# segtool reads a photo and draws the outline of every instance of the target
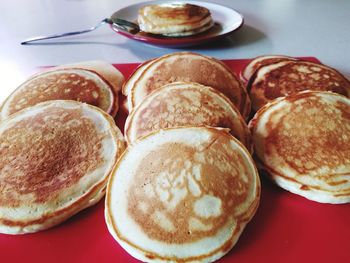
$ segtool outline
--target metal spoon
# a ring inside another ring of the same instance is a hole
[[[140,29],[138,25],[129,21],[127,21],[123,19],[117,18],[114,13],[110,18],[106,18],[104,19],[96,25],[88,29],[84,30],[70,32],[58,34],[47,36],[38,36],[27,39],[22,42],[21,41],[21,45],[29,44],[35,42],[43,40],[51,39],[69,36],[87,33],[95,30],[101,26],[105,24],[109,24],[113,26],[115,29],[128,32],[134,34],[135,34],[140,31]]]

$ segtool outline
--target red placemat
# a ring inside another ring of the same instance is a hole
[[[217,262],[279,262],[287,263],[302,262],[350,262],[349,250],[350,246],[350,204],[339,205],[321,204],[290,193],[279,188],[263,178],[262,183],[262,194],[261,203],[256,215],[246,228],[236,246],[224,257]],[[81,212],[62,224],[51,229],[37,233],[18,236],[0,234],[0,262],[48,262],[52,263],[61,262],[67,263],[74,262],[139,262],[127,254],[110,235],[104,221],[104,199],[96,205]],[[237,74],[250,60],[223,60]],[[115,65],[127,78],[138,65],[138,64],[117,64]],[[122,113],[116,120],[121,128],[125,117]],[[317,59],[308,57],[307,60],[318,61]]]

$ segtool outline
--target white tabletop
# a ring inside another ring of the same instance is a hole
[[[0,1],[1,18],[0,29],[0,71],[1,76],[0,101],[4,100],[6,96],[40,66],[54,65],[99,59],[114,63],[140,62],[178,50],[174,49],[154,47],[135,42],[115,33],[107,26],[102,27],[95,31],[84,35],[74,36],[48,42],[41,45],[20,45],[21,41],[31,36],[44,35],[84,29],[94,25],[104,18],[108,17],[115,11],[128,5],[143,1],[133,0],[33,0],[29,1],[17,0]],[[280,0],[254,0],[246,1],[242,0],[230,1],[217,0],[212,2],[222,4],[232,8],[244,15],[245,23],[241,29],[223,40],[217,41],[205,46],[181,49],[188,50],[223,59],[248,58],[266,54],[282,54],[294,56],[315,56],[323,62],[337,69],[350,79],[350,35],[349,31],[350,21],[350,1],[346,0],[329,1],[323,0]]]

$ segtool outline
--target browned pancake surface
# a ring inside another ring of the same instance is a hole
[[[244,163],[243,157],[226,145],[227,139],[217,136],[210,139],[199,153],[197,148],[173,143],[164,144],[155,152],[151,152],[139,163],[139,167],[135,174],[137,175],[128,192],[128,212],[146,234],[152,239],[171,244],[183,244],[187,242],[193,242],[206,237],[215,235],[219,229],[225,225],[235,213],[239,213],[236,209],[245,201],[250,193],[250,186],[253,180],[250,176],[242,177],[242,174],[248,175],[250,173]],[[197,201],[202,201],[207,203],[212,202],[213,213],[209,216],[199,215],[193,211]],[[154,219],[153,215],[157,215],[159,220]],[[237,217],[238,221],[244,219]],[[147,209],[142,206],[147,204]],[[242,217],[248,216],[245,213]]]
[[[251,148],[249,131],[241,115],[234,105],[224,96],[216,90],[209,87],[193,83],[177,83],[179,82],[162,87],[147,97],[134,111],[130,116],[131,119],[126,122],[125,131],[127,139],[132,141],[159,129],[186,126],[207,126],[229,128],[232,135],[239,139],[249,150]]]
[[[81,113],[78,109],[71,110],[52,107],[43,112],[32,117],[26,118],[16,123],[1,134],[0,141],[0,187],[1,191],[0,206],[9,207],[17,207],[19,203],[18,195],[32,194],[33,200],[28,199],[28,204],[37,203],[46,203],[55,202],[55,198],[57,194],[78,181],[85,175],[100,166],[104,161],[101,157],[101,136],[98,136],[95,126],[92,121],[86,118],[81,118]]]
[[[284,115],[277,124],[273,123],[279,112],[275,110],[270,117],[270,122],[267,123],[268,135],[265,140],[265,152],[267,156],[277,153],[283,160],[299,174],[302,175],[322,167],[326,167],[331,170],[335,169],[345,163],[349,163],[350,149],[350,129],[344,122],[350,123],[350,108],[344,103],[338,100],[336,108],[331,107],[325,102],[316,97],[306,93],[304,94],[298,94],[287,97],[287,101],[295,101],[288,110],[289,113]],[[336,110],[340,110],[342,115],[336,114]],[[335,176],[330,174],[329,177]],[[305,95],[305,100],[302,99]]]
[[[259,82],[256,86],[257,89],[262,88],[264,89],[264,94],[267,99],[272,99],[305,90],[309,90],[332,91],[343,95],[347,95],[350,89],[350,82],[347,80],[337,72],[333,70],[325,68],[317,64],[311,62],[291,61],[283,66],[269,73],[263,82]]]
[[[112,104],[110,96],[108,92],[100,88],[93,79],[89,79],[79,74],[68,72],[65,70],[58,70],[54,73],[43,73],[31,79],[18,88],[21,90],[12,98],[9,106],[8,115],[12,114],[20,110],[44,101],[61,99],[68,100],[73,100],[87,103],[98,107],[106,111],[108,111]],[[88,71],[89,74],[95,74],[92,72]],[[97,74],[96,77],[100,77]]]
[[[253,73],[258,69],[263,66],[272,64],[277,63],[282,61],[293,60],[295,59],[291,58],[285,57],[280,56],[282,57],[273,57],[264,59],[260,61],[256,62],[252,68],[252,71]],[[249,81],[249,79],[245,80],[248,81]]]
[[[203,59],[194,59],[189,62],[185,55],[181,57],[177,58],[175,63],[170,63],[166,61],[160,62],[156,68],[152,70],[153,72],[152,76],[146,81],[145,86],[146,93],[149,94],[153,91],[160,88],[166,84],[178,81],[191,82],[195,82],[212,87],[218,90],[228,97],[237,107],[242,112],[246,106],[246,94],[238,80],[229,70],[225,71],[221,70],[217,67],[212,65],[210,62]]]
[[[138,126],[138,133],[140,137],[149,133],[152,131],[158,130],[163,128],[178,127],[191,124],[193,126],[202,126],[206,125],[216,127],[222,127],[231,128],[234,126],[233,122],[234,120],[228,116],[227,112],[224,112],[225,109],[213,101],[209,94],[202,93],[197,89],[185,89],[189,95],[194,94],[191,96],[186,96],[183,91],[179,90],[168,92],[164,95],[160,93],[157,97],[158,103],[149,108],[144,108],[140,113],[140,123]],[[159,120],[159,116],[164,117]]]
[[[165,24],[170,24],[171,22],[182,25],[191,24],[200,21],[204,18],[210,15],[209,10],[206,8],[195,5],[189,4],[180,5],[173,5],[171,7],[164,5],[155,5],[147,6],[151,12],[151,17],[147,17],[147,14],[145,14],[148,19],[148,22],[152,22],[161,26],[162,24],[157,23],[162,22]],[[152,21],[152,19],[162,19],[159,21]],[[143,9],[141,9],[140,12],[141,14]]]

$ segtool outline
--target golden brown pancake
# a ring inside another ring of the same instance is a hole
[[[124,149],[124,140],[121,133],[114,123],[113,118],[99,108],[83,103],[66,100],[58,100],[41,103],[19,111],[0,123],[0,232],[10,234],[21,234],[35,232],[51,227],[67,219],[81,210],[98,202],[103,196],[109,175],[117,159]]]
[[[104,62],[94,61],[90,62],[68,65],[57,67],[41,73],[37,74],[23,83],[6,99],[1,108],[1,119],[5,119],[12,114],[20,110],[44,101],[61,99],[81,101],[98,107],[115,117],[118,110],[118,94],[123,78],[120,72],[111,65]]]
[[[289,56],[279,55],[265,55],[263,56],[259,56],[250,61],[241,72],[240,77],[243,83],[248,83],[248,82],[253,75],[256,70],[261,67],[266,65],[270,65],[279,62],[289,60],[295,60],[297,59]]]
[[[162,4],[148,5],[141,8],[138,13],[138,23],[142,31],[154,34],[159,34],[174,37],[178,37],[198,34],[211,28],[214,25],[210,12],[207,8],[191,4],[181,3],[160,3]]]
[[[106,197],[105,216],[109,231],[122,247],[135,258],[145,262],[211,262],[218,259],[227,253],[235,244],[244,228],[254,214],[259,204],[260,192],[260,181],[254,163],[245,147],[225,130],[215,128],[193,127],[161,130],[144,137],[127,149],[116,165],[108,184]]]
[[[250,101],[246,91],[237,78],[227,66],[222,62],[216,59],[191,52],[177,52],[160,57],[148,63],[136,79],[132,78],[133,84],[128,95],[128,107],[130,112],[136,106],[150,93],[166,84],[178,81],[195,82],[199,83],[203,85],[213,87],[228,97],[238,109],[244,118],[248,118],[250,111]]]
[[[109,83],[114,91],[114,93],[118,93],[121,89],[124,82],[124,77],[121,72],[117,69],[111,64],[107,62],[100,60],[93,60],[89,61],[85,61],[76,63],[69,64],[66,64],[58,66],[48,69],[49,70],[77,68],[92,71],[98,74],[99,75]]]
[[[274,182],[283,188],[289,191],[315,201],[325,203],[350,203],[350,100],[343,96],[332,92],[310,91],[305,91],[274,100],[259,110],[249,124],[253,137],[256,159],[261,169],[265,170]]]
[[[294,61],[289,61],[284,61],[260,67],[251,79],[248,85],[248,89],[252,103],[252,108],[256,111],[266,103],[276,98],[305,90],[310,90],[331,91],[350,97],[350,82],[342,75],[337,71],[327,66],[311,62],[298,60]]]
[[[248,128],[240,113],[228,98],[213,88],[201,85],[197,83],[179,82],[175,82],[166,85],[150,94],[131,112],[126,121],[125,128],[125,137],[128,143],[132,143],[139,138],[160,129],[187,126],[207,126],[228,128],[231,134],[241,141],[245,145],[250,152],[251,150],[251,141]]]

